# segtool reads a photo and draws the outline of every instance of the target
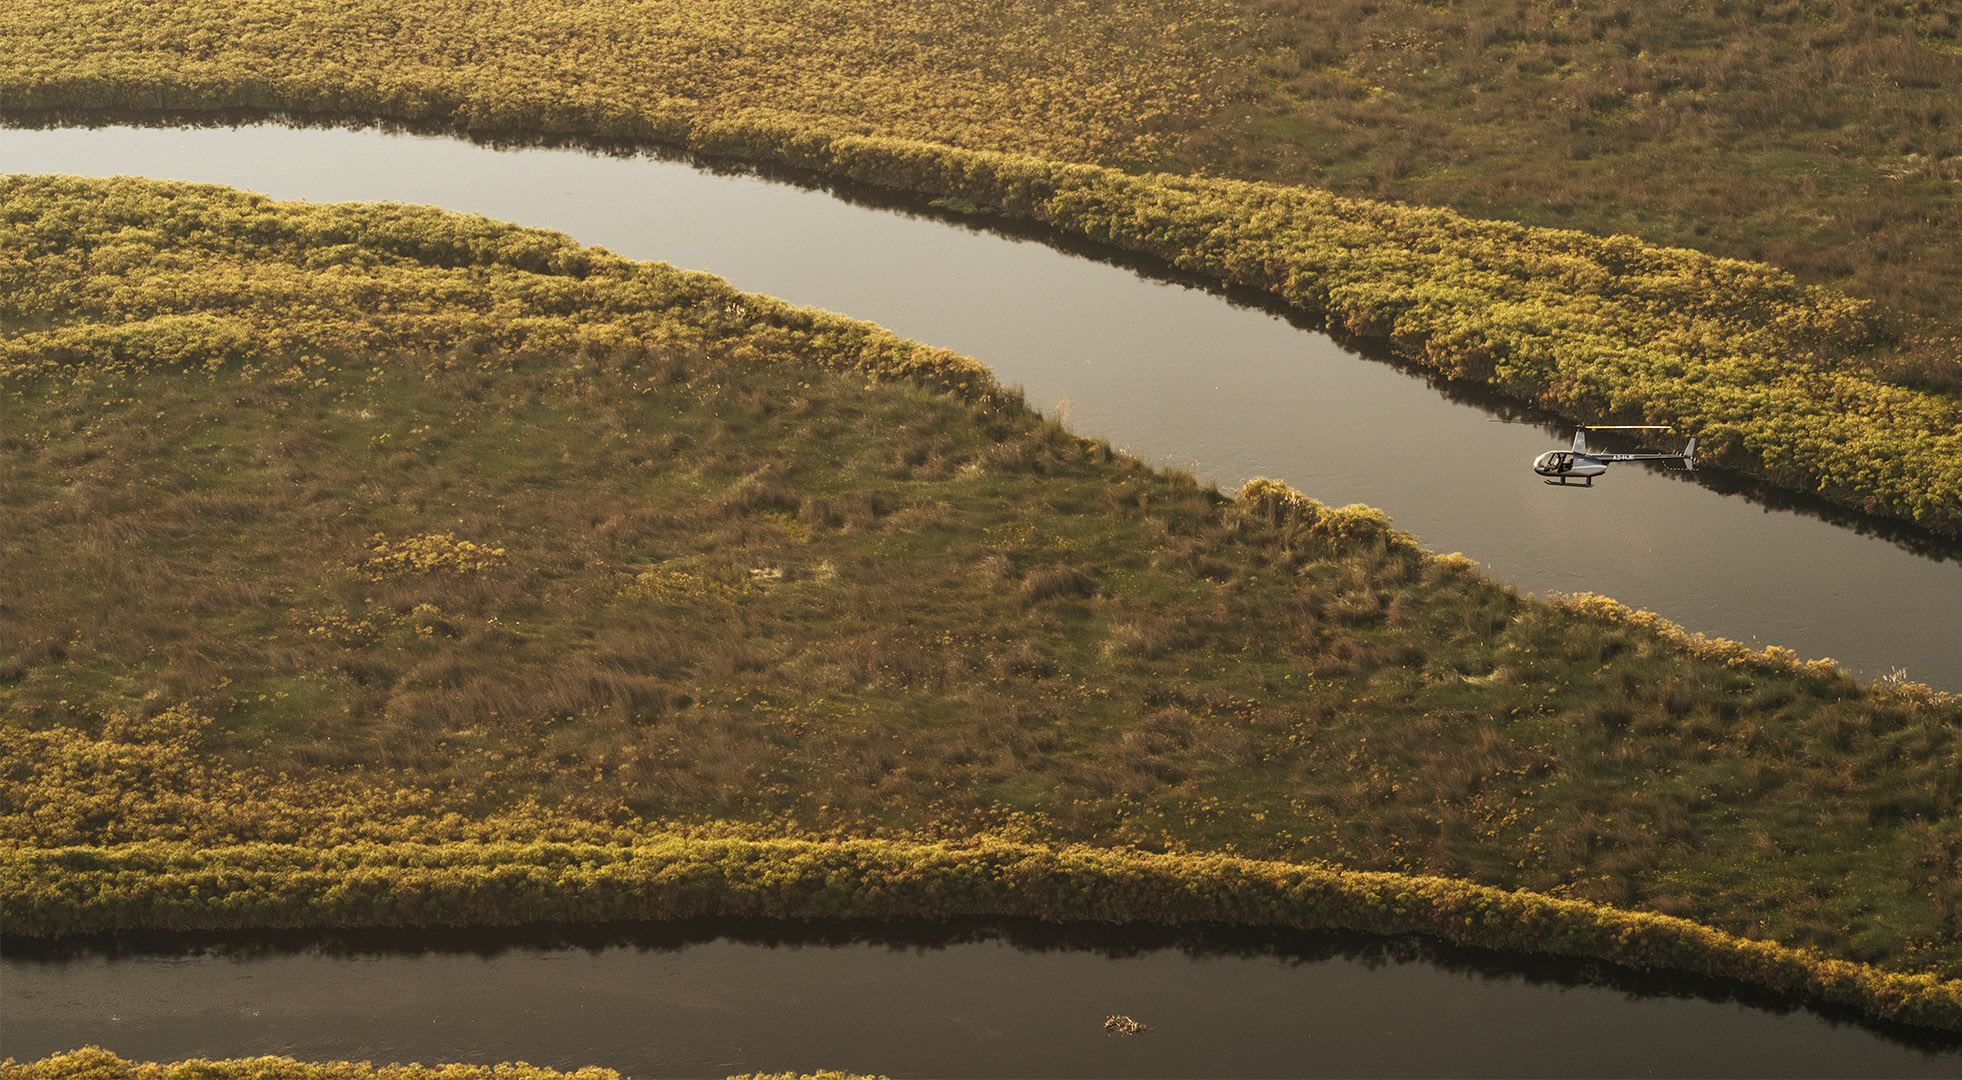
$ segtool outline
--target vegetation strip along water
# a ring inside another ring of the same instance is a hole
[[[222,1059],[196,1059],[174,1062],[130,1061],[99,1047],[89,1047],[28,1062],[0,1061],[0,1080],[623,1080],[618,1070],[591,1065],[567,1071],[516,1062],[493,1064],[390,1064],[377,1066],[367,1062],[301,1062],[289,1057],[271,1056]],[[879,1077],[825,1070],[808,1073],[755,1073],[732,1076],[728,1080],[885,1080]]]
[[[158,1062],[130,1061],[99,1047],[89,1047],[28,1062],[17,1062],[10,1058],[0,1063],[0,1080],[622,1080],[619,1071],[601,1067],[586,1067],[568,1071],[516,1063],[489,1065],[455,1064],[391,1064],[378,1066],[365,1062],[301,1062],[288,1057],[259,1057]],[[842,1074],[812,1074],[809,1080],[845,1080]]]
[[[0,896],[11,929],[117,851],[281,851],[291,867],[336,851],[521,852],[544,841],[630,847],[665,834],[821,843],[876,836],[925,845],[992,835],[1036,848],[1081,845],[1214,855],[1435,877],[1694,922],[1939,984],[1956,976],[1961,843],[1954,807],[1959,703],[1912,687],[1859,685],[1829,665],[1693,637],[1602,599],[1528,600],[1480,577],[1462,556],[1430,557],[1368,507],[1329,508],[1267,480],[1231,500],[1032,415],[969,360],[660,265],[629,262],[553,234],[412,206],[295,204],[189,184],[15,177],[1,187],[7,500],[0,742],[0,828],[24,872]],[[52,906],[84,924],[117,894],[89,888]],[[232,910],[203,885],[171,910]]]
[[[1962,980],[1897,974],[1723,933],[1686,920],[1436,878],[1336,870],[1214,855],[1159,855],[1122,849],[1054,848],[989,841],[960,847],[871,840],[748,841],[671,838],[623,847],[573,844],[365,845],[321,849],[266,845],[211,849],[159,843],[0,855],[7,926],[15,932],[41,935],[138,929],[217,930],[265,927],[507,925],[544,921],[607,922],[729,916],[812,918],[1008,916],[1168,925],[1201,922],[1433,936],[1456,944],[1607,960],[1634,967],[1684,970],[1858,1008],[1884,1019],[1962,1030]]]

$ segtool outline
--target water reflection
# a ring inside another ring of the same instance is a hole
[[[1665,997],[1714,1003],[1738,1002],[1773,1013],[1803,1012],[1873,1030],[1903,1043],[1939,1050],[1962,1050],[1962,1035],[1877,1021],[1850,1009],[1783,996],[1758,987],[1672,971],[1644,971],[1596,960],[1526,955],[1460,946],[1416,935],[1394,936],[1205,924],[1173,927],[1090,923],[1055,923],[1008,918],[807,920],[708,918],[661,923],[545,924],[515,928],[453,927],[279,930],[213,933],[142,932],[49,939],[6,938],[4,952],[9,959],[51,965],[83,961],[147,959],[219,959],[235,962],[305,954],[340,959],[383,959],[438,955],[471,956],[486,960],[553,952],[678,952],[719,941],[771,949],[864,949],[921,955],[976,944],[999,944],[1027,954],[1067,953],[1118,961],[1167,952],[1195,959],[1258,960],[1292,968],[1345,960],[1367,970],[1420,964],[1451,974],[1555,988],[1604,988],[1641,998]]]
[[[1639,972],[1594,962],[1512,957],[1419,939],[1213,927],[1059,926],[1018,920],[809,922],[704,920],[682,923],[474,930],[291,932],[214,936],[152,934],[51,943],[6,942],[2,963],[10,993],[8,1053],[29,1057],[92,1040],[133,1058],[276,1052],[318,1057],[610,1064],[634,1075],[717,1074],[748,1069],[839,1067],[902,1073],[996,1075],[1290,1075],[1631,1074],[1816,1075],[1851,1072],[1938,1076],[1962,1068],[1962,1037],[1874,1023],[1713,980]],[[1102,1015],[1134,1014],[1151,1028],[1136,1044],[1102,1035]]]

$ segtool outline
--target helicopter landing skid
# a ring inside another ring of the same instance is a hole
[[[1562,477],[1558,479],[1544,479],[1542,482],[1550,486],[1575,486],[1577,485],[1569,485],[1567,477]],[[1583,477],[1583,483],[1577,486],[1582,486],[1591,488],[1593,476]]]

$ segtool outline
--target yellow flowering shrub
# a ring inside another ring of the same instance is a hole
[[[460,540],[448,533],[424,533],[392,541],[382,534],[376,534],[372,539],[368,557],[359,564],[359,569],[371,578],[377,579],[406,574],[426,574],[435,572],[476,573],[501,565],[505,558],[505,548],[493,548],[467,540]]]

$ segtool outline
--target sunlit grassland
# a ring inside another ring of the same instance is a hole
[[[690,111],[733,117],[754,111],[820,122],[828,130],[891,134],[976,148],[1017,149],[1067,160],[1148,160],[1238,89],[1234,58],[1249,30],[1243,14],[1224,0],[1000,0],[984,4],[855,0],[608,0],[526,0],[490,5],[454,0],[208,3],[165,11],[128,0],[84,0],[58,9],[18,5],[0,14],[0,100],[9,109],[114,105],[128,90],[194,86],[239,105],[299,104],[393,116],[471,115],[474,126],[574,131],[600,117]]]
[[[1231,498],[1131,460],[1029,412],[970,361],[657,265],[631,263],[551,234],[414,208],[287,205],[195,185],[46,180],[10,187],[1,375],[0,594],[0,828],[21,867],[49,849],[228,851],[558,841],[629,845],[664,835],[1073,844],[1427,874],[1658,913],[1903,971],[1958,972],[1957,703],[1913,689],[1859,685],[1828,666],[1685,638],[1601,600],[1523,600],[1455,557],[1431,558],[1366,507],[1333,511],[1267,482]]]
[[[1555,5],[1489,0],[1436,4],[1358,0],[1261,0],[1260,99],[1226,106],[1174,153],[1179,166],[1324,186],[1346,193],[1452,207],[1473,215],[1617,234],[1767,262],[1948,327],[1911,346],[1902,364],[1944,374],[1952,391],[1961,377],[1953,334],[1962,290],[1962,133],[1954,114],[1962,79],[1962,12],[1941,3],[1816,2],[1643,5],[1590,0]]]

